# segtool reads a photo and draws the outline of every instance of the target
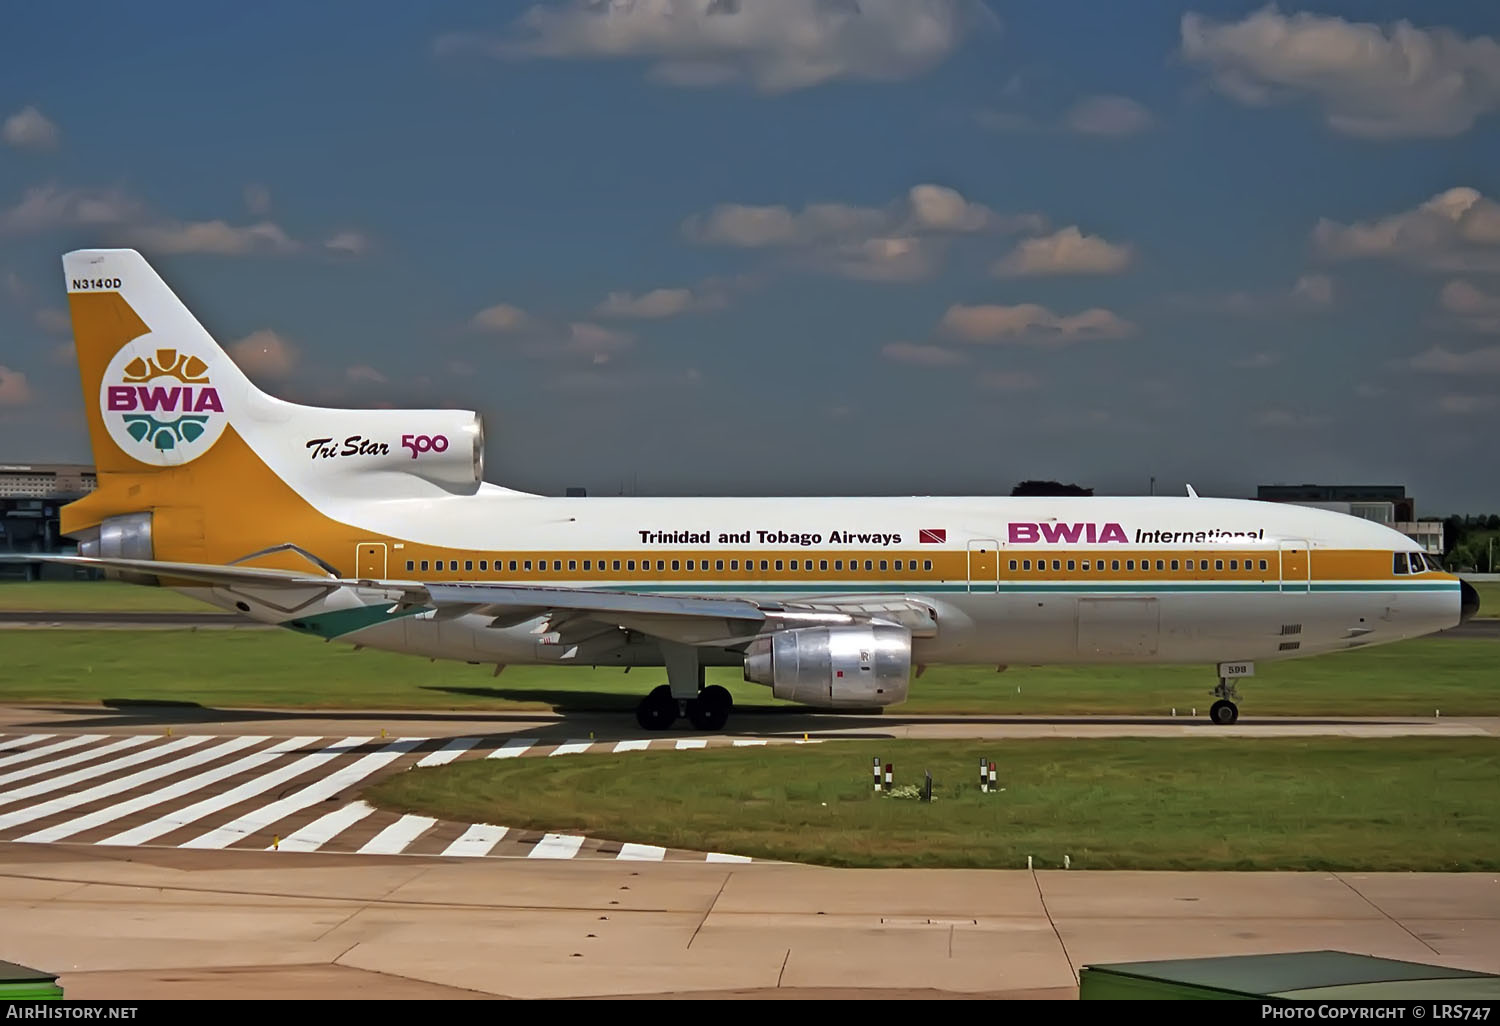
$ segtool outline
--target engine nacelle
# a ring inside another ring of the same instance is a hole
[[[105,518],[100,524],[77,533],[79,555],[94,558],[120,558],[151,561],[155,556],[152,534],[152,515],[149,511]],[[158,585],[156,576],[116,570],[103,570],[105,578],[147,585]]]
[[[418,477],[448,489],[470,491],[483,481],[484,427],[482,416],[472,411],[435,410],[317,411],[316,418],[307,418],[300,424],[303,459],[312,461],[323,475],[352,474],[360,475],[397,473]]]
[[[811,627],[781,631],[755,640],[747,647],[744,659],[744,679],[771,687],[775,698],[821,707],[857,707],[884,706],[904,701],[908,695],[912,656],[910,630],[896,625],[878,624],[848,627]]]

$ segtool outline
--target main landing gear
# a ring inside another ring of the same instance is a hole
[[[732,697],[727,689],[718,685],[711,685],[702,689],[695,698],[681,699],[674,697],[670,685],[660,685],[643,699],[637,709],[637,721],[643,729],[657,731],[669,729],[680,716],[686,716],[696,730],[717,731],[724,727],[732,709]]]
[[[639,704],[636,715],[638,724],[645,730],[659,731],[669,729],[681,715],[687,717],[695,729],[703,731],[718,731],[724,727],[732,709],[732,697],[727,689],[718,685],[704,686],[704,667],[699,662],[697,650],[694,646],[663,642],[661,646],[669,680],[668,684],[656,687]]]

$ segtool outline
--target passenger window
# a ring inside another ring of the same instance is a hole
[[[1017,561],[1013,559],[1009,561],[1009,569],[1013,571],[1017,570]]]
[[[425,572],[429,569],[429,560],[422,560],[420,564],[421,570]]]
[[[1259,569],[1262,571],[1266,571],[1268,568],[1268,564],[1266,559],[1260,559],[1259,562]]]
[[[1031,559],[1027,559],[1023,561],[1023,569],[1027,571],[1032,569]]]
[[[1171,571],[1179,571],[1179,560],[1174,558],[1171,562]]]
[[[1229,562],[1230,566],[1230,570],[1238,570],[1238,560],[1232,558]]]
[[[686,570],[691,571],[695,569],[695,560],[688,560],[686,563]]]
[[[1117,572],[1120,568],[1120,561],[1116,559],[1111,561],[1111,569]]]
[[[820,570],[826,571],[828,568],[828,562],[825,558],[825,560],[820,560]]]
[[[571,571],[577,571],[577,561],[574,559],[570,559],[568,562],[568,569]]]
[[[739,562],[737,559],[733,559],[730,564],[731,570],[739,570]]]
[[[1408,566],[1406,553],[1402,552],[1398,552],[1394,554],[1394,573],[1399,574],[1404,574],[1408,572]]]
[[[794,571],[799,569],[799,560],[790,560],[790,569]]]
[[[587,559],[583,561],[583,569],[586,571],[590,571],[592,568],[592,560]],[[600,568],[603,569],[603,564],[601,560]]]
[[[1075,560],[1067,560],[1067,570],[1071,571],[1075,570]]]
[[[672,565],[672,570],[677,572],[680,568],[680,561],[675,559],[671,561]]]
[[[627,569],[633,572],[636,568],[636,561],[632,559],[627,561]]]
[[[775,569],[780,572],[783,568],[783,561],[779,559],[775,561]]]
[[[1220,560],[1215,560],[1215,570],[1223,571],[1224,564],[1222,559],[1218,559]]]
[[[724,560],[720,559],[715,561],[715,569],[721,571],[724,569]]]
[[[887,560],[880,560],[880,569],[883,571],[887,570]]]
[[[513,572],[517,570],[517,560],[509,560],[509,569]]]
[[[932,564],[931,560],[924,560],[924,570],[932,570]]]
[[[764,560],[760,560],[760,570],[764,571],[769,569],[768,561]]]
[[[406,571],[413,571],[415,567],[413,559],[406,561]]]
[[[1134,570],[1135,567],[1134,560],[1127,560],[1126,567],[1127,570]]]

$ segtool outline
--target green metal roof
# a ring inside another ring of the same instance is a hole
[[[1247,995],[1293,998],[1343,998],[1500,997],[1500,976],[1480,972],[1329,950],[1285,953],[1091,965],[1088,970]]]

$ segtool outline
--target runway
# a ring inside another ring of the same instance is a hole
[[[69,997],[579,997],[636,996],[1075,997],[1077,968],[1093,962],[1329,947],[1500,972],[1500,879],[1493,874],[1095,873],[1039,865],[1035,871],[841,870],[750,860],[731,852],[691,852],[485,823],[452,823],[376,810],[359,800],[359,789],[386,773],[468,759],[560,758],[664,749],[684,753],[731,745],[825,744],[868,734],[875,725],[837,722],[802,736],[781,717],[767,733],[637,735],[627,717],[599,718],[591,734],[572,718],[558,717],[43,705],[0,709],[0,958],[58,973]],[[1500,734],[1500,718],[1442,722],[1389,719],[1247,722],[1209,732]],[[990,718],[977,728],[1010,737],[1204,730],[1158,719],[1018,718]],[[967,722],[907,716],[900,736],[969,736]]]

